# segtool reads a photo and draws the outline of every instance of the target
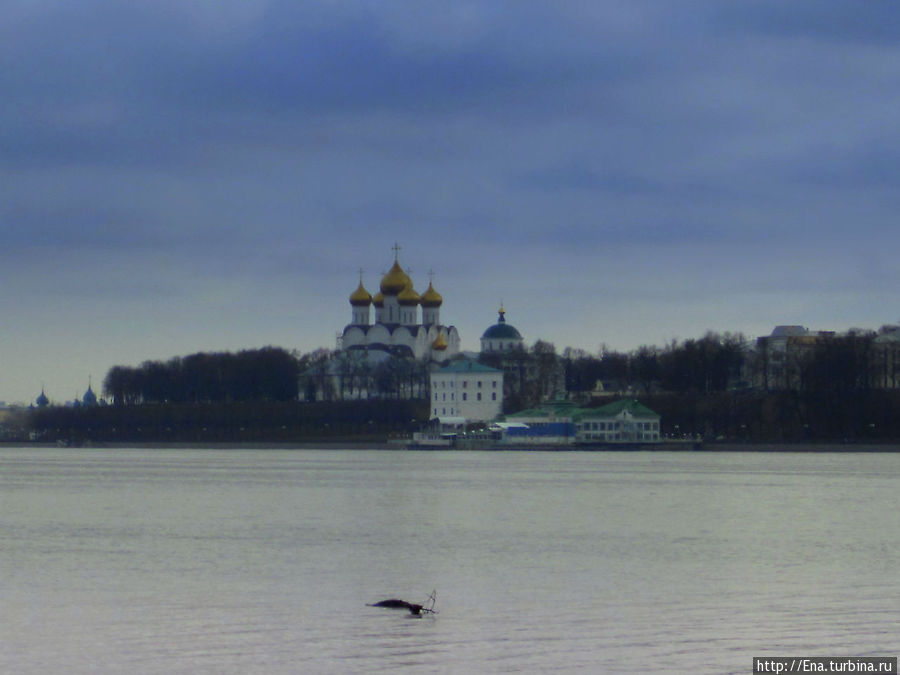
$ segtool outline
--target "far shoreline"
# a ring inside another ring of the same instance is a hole
[[[831,441],[818,443],[732,442],[714,442],[704,443],[698,447],[667,447],[655,445],[649,447],[631,446],[572,446],[568,445],[524,447],[514,447],[498,446],[480,449],[448,448],[420,449],[399,447],[386,441],[358,440],[340,440],[299,441],[293,442],[149,442],[85,442],[81,444],[63,445],[53,442],[21,441],[0,440],[0,447],[4,448],[115,449],[210,450],[398,450],[417,452],[578,452],[627,452],[728,453],[743,452],[766,453],[885,453],[900,452],[900,442],[873,442]]]

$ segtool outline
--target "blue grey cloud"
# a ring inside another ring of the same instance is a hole
[[[602,341],[619,348],[700,334],[708,328],[766,333],[775,322],[828,328],[894,321],[885,292],[900,271],[882,252],[896,247],[898,133],[894,115],[900,104],[897,14],[891,1],[714,2],[710,0],[526,2],[221,1],[216,3],[16,0],[5,7],[0,37],[0,299],[9,327],[0,336],[0,399],[20,399],[59,372],[61,397],[112,365],[200,350],[279,344],[300,350],[329,345],[348,317],[347,298],[361,266],[370,287],[391,262],[394,240],[420,285],[434,268],[447,314],[471,349],[502,298],[528,338],[593,349]],[[66,325],[66,336],[47,335],[49,317]]]

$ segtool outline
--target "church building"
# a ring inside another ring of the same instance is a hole
[[[484,332],[481,338],[481,354],[501,354],[524,351],[524,341],[522,336],[516,328],[506,322],[504,309],[501,303],[498,321]]]
[[[456,327],[441,323],[440,314],[443,299],[431,282],[422,294],[416,292],[412,280],[399,264],[399,246],[394,245],[394,266],[382,277],[378,291],[373,297],[364,286],[361,273],[358,287],[349,297],[352,312],[351,321],[344,329],[339,339],[339,345],[342,350],[376,350],[399,356],[406,356],[425,361],[444,362],[460,352],[460,340]],[[372,319],[372,309],[374,309],[374,323]]]

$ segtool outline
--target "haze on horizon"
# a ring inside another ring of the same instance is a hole
[[[755,337],[786,323],[836,331],[897,322],[900,126],[900,15],[895,2],[650,0],[485,2],[220,0],[216,2],[12,0],[0,26],[0,233],[0,400],[32,402],[42,388],[57,403],[83,394],[90,375],[98,392],[108,368],[202,351],[237,350],[272,345],[304,351],[334,346],[334,336],[347,322],[360,267],[371,291],[392,262],[394,241],[421,292],[431,269],[444,302],[442,320],[459,327],[464,349],[473,349],[503,300],[508,318],[526,337],[596,352],[602,343],[621,351],[725,330]]]

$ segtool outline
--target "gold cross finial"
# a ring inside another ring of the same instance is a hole
[[[395,242],[394,246],[392,248],[395,254],[395,261],[397,261],[399,257],[399,251],[401,250],[401,246],[397,243]]]

